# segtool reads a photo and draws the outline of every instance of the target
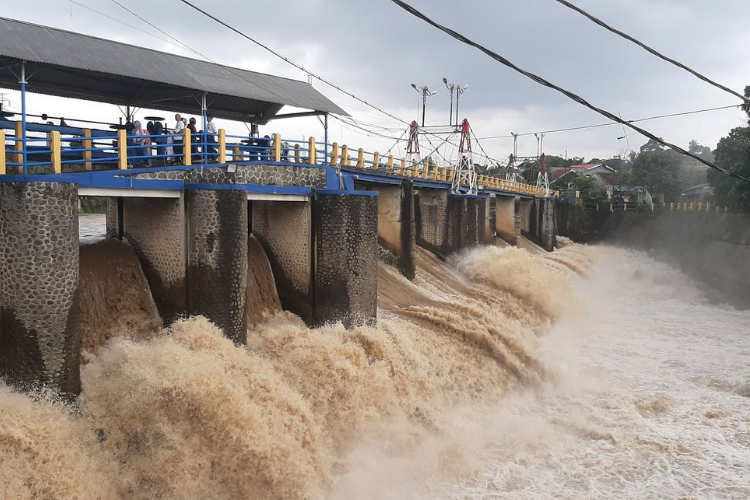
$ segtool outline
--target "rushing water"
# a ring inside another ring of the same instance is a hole
[[[27,398],[0,386],[0,499],[328,499],[332,500],[505,498],[512,499],[725,499],[750,497],[750,402],[749,349],[744,330],[750,314],[707,303],[695,282],[639,253],[572,246],[550,255],[509,248],[481,248],[443,264],[423,250],[418,251],[418,279],[412,284],[384,263],[379,268],[379,325],[347,331],[336,325],[310,331],[293,315],[279,311],[268,264],[257,245],[251,253],[252,294],[260,308],[250,314],[249,349],[237,348],[204,318],[189,319],[161,332],[145,297],[132,322],[108,323],[103,315],[124,310],[120,302],[105,302],[111,286],[131,304],[144,283],[133,254],[121,248],[115,271],[97,268],[112,259],[100,258],[111,242],[89,249],[81,265],[90,271],[83,286],[90,300],[107,307],[88,307],[89,327],[83,329],[89,351],[82,369],[83,392],[78,406],[69,409],[42,392]]]
[[[478,418],[493,428],[490,454],[481,473],[470,481],[439,486],[431,497],[463,499],[748,499],[750,494],[750,313],[707,303],[699,285],[678,272],[639,253],[604,248],[590,275],[575,284],[575,292],[587,305],[583,310],[574,310],[558,322],[544,342],[544,360],[558,372],[558,380],[544,391],[528,392],[504,399],[501,405],[484,410]]]

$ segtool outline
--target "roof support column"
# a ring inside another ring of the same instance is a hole
[[[27,147],[27,124],[26,101],[26,62],[22,60],[21,65],[20,79],[21,93],[22,123],[22,133],[21,137],[22,143],[22,148],[23,174],[25,178],[28,174]]]
[[[203,124],[202,127],[202,142],[203,164],[206,165],[208,164],[208,153],[207,142],[208,144],[207,135],[207,95],[205,91],[202,95],[201,107]]]
[[[328,113],[324,113],[324,160],[323,165],[328,166],[329,165],[328,152]]]

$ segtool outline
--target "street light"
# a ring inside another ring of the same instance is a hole
[[[453,98],[454,92],[458,86],[455,84],[448,83],[448,82],[447,78],[443,78],[443,81],[446,86],[446,87],[450,92],[450,104],[449,121],[449,125],[452,125],[453,115]]]
[[[459,99],[462,94],[469,88],[468,84],[461,86],[457,85],[456,88],[456,123],[458,126],[459,120]]]
[[[411,87],[420,94],[422,95],[422,128],[425,124],[426,102],[427,98],[433,96],[437,94],[437,92],[433,92],[429,90],[427,86],[418,87],[412,83]]]

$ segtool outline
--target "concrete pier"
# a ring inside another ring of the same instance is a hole
[[[122,208],[123,234],[125,239],[135,250],[150,286],[153,297],[164,323],[168,325],[187,313],[186,270],[186,229],[184,195],[179,198],[123,198]]]
[[[494,245],[496,242],[496,195],[492,194],[486,196],[485,211],[485,229],[484,227],[485,244],[490,245]]]
[[[235,190],[192,189],[187,192],[188,253],[187,262],[187,298],[189,315],[204,315],[220,328],[226,337],[238,344],[247,344],[247,279],[248,225],[247,194],[243,191]]]
[[[415,209],[416,229],[416,240],[418,245],[440,256],[445,257],[445,245],[448,214],[448,191],[435,189],[420,189],[416,195]]]
[[[485,243],[486,237],[486,228],[487,198],[483,196],[458,196],[450,195],[447,190],[420,189],[415,208],[416,216],[417,244],[443,258],[447,258],[450,254]]]
[[[484,244],[485,240],[485,217],[487,200],[487,196],[456,196],[450,195],[448,202],[448,221],[446,239],[444,246],[445,256]]]
[[[314,198],[313,222],[315,246],[314,297],[315,323],[319,324],[341,321],[348,327],[364,324],[372,324],[376,321],[377,309],[378,227],[378,203],[377,192],[363,192],[355,194],[333,191],[319,191]]]
[[[80,391],[79,363],[81,341],[77,323],[79,274],[78,223],[78,199],[76,185],[47,182],[28,183],[0,183],[0,373],[10,384],[25,388],[40,384],[47,385],[62,392],[75,394]]]

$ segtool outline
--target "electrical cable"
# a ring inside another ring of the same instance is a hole
[[[231,25],[197,6],[192,2],[188,0],[179,0],[179,1],[219,24],[248,40],[274,55],[282,60],[322,82],[377,111],[399,122],[408,126],[410,123],[342,88],[338,85],[311,71],[299,64],[295,62]],[[435,135],[428,132],[425,132],[426,135]]]
[[[246,78],[241,74],[229,67],[219,63],[195,49],[168,33],[130,9],[125,6],[117,0],[110,0],[110,1],[141,21],[155,29],[191,52],[223,69],[233,75],[260,89],[265,91],[277,97],[282,104],[284,102],[284,98],[271,89],[262,86],[257,83]]]
[[[298,64],[248,35],[204,10],[187,0],[178,0],[190,7],[223,26],[257,45],[291,65],[337,90],[366,105],[408,126],[409,123],[377,106],[349,92],[332,82]]]
[[[690,157],[703,164],[724,174],[750,183],[750,179],[730,170],[725,169],[690,152],[674,144],[667,142],[648,131],[624,120],[610,112],[595,106],[576,94],[550,82],[535,74],[525,70],[517,66],[504,57],[459,33],[438,23],[402,0],[390,0],[395,4],[414,16],[465,44],[477,49],[498,62],[516,71],[539,84],[557,91],[567,97],[615,122],[623,124],[660,144],[686,156]]]
[[[729,109],[742,107],[740,105],[729,105],[720,107],[708,108],[699,110],[661,115],[625,121],[632,123],[637,123],[659,119],[675,117]],[[548,134],[597,128],[612,126],[622,124],[615,122],[607,122],[598,124],[542,131],[515,134],[519,137],[530,136],[541,133]],[[491,136],[479,138],[485,140],[513,138],[513,135],[504,135],[502,136]]]
[[[635,38],[613,27],[577,6],[565,0],[554,0],[562,5],[582,15],[591,21],[605,29],[637,45],[658,58],[670,63],[679,68],[684,70],[703,81],[730,94],[739,98],[746,104],[750,104],[750,99],[727,87],[710,79],[704,75],[680,62],[666,56],[649,46]]]
[[[154,38],[169,44],[174,47],[178,48],[180,47],[167,39],[154,34],[150,32],[133,25],[109,15],[92,8],[86,5],[75,0],[69,0],[69,2],[89,11],[133,29],[141,32]]]

